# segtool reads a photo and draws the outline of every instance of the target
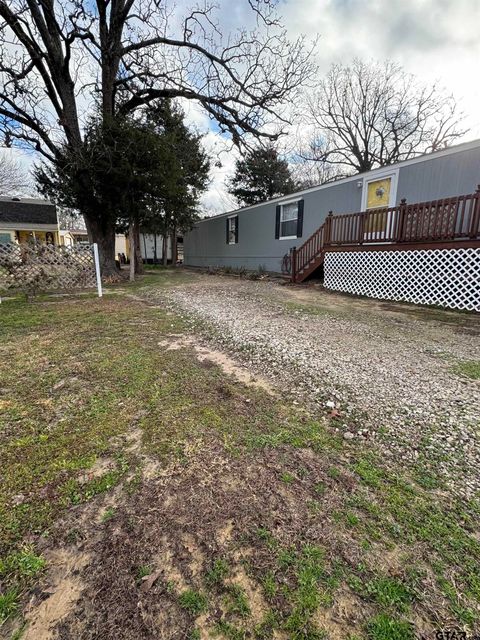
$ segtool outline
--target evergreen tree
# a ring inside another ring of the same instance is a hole
[[[131,228],[136,248],[136,272],[143,270],[139,245],[139,230],[166,235],[179,228],[188,228],[195,218],[199,195],[207,186],[209,167],[209,161],[201,146],[201,136],[189,130],[185,124],[183,112],[168,100],[162,100],[150,105],[140,120],[129,118],[93,121],[87,126],[81,153],[70,154],[65,146],[63,164],[44,164],[36,168],[35,175],[39,190],[62,206],[89,212],[91,217],[104,220],[108,229],[125,231]]]
[[[188,128],[184,121],[184,111],[170,99],[164,99],[151,104],[146,110],[144,118],[147,125],[160,138],[162,146],[163,166],[159,168],[163,178],[163,191],[149,198],[148,209],[142,223],[142,228],[148,233],[160,233],[165,237],[172,236],[173,245],[175,245],[177,231],[187,231],[197,218],[198,198],[208,185],[210,163],[208,157],[201,144],[202,136]]]
[[[241,159],[237,160],[234,175],[229,184],[229,191],[237,200],[240,206],[247,206],[279,196],[286,195],[295,191],[296,186],[287,162],[279,157],[277,150],[271,146],[251,150]]]
[[[124,228],[141,221],[149,195],[159,192],[163,186],[158,167],[163,166],[162,145],[152,129],[129,118],[104,120],[93,120],[87,125],[80,153],[71,151],[66,144],[63,150],[62,161],[54,164],[48,163],[37,166],[34,173],[39,191],[62,207],[79,210],[103,226],[98,236],[106,243],[114,242],[115,230],[120,226]]]

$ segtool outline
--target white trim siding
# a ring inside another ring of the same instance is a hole
[[[375,182],[381,179],[391,178],[391,181],[388,207],[392,207],[395,206],[397,195],[399,168],[396,169],[385,167],[382,172],[377,173],[375,176],[372,176],[370,171],[363,179],[361,211],[366,211],[367,209],[368,186],[371,182]]]

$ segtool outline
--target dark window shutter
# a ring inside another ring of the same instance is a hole
[[[280,224],[281,206],[277,204],[276,208],[276,212],[275,233],[275,239],[279,239],[280,235]]]
[[[301,237],[303,233],[303,227],[304,205],[304,200],[300,200],[298,203],[298,208],[297,229],[297,238]]]
[[[239,219],[238,214],[235,218],[235,243],[238,243],[238,237],[239,223]]]
[[[226,221],[226,243],[229,244],[229,219],[227,216]]]

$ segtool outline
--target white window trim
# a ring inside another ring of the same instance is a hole
[[[293,200],[284,201],[279,203],[280,209],[280,226],[279,233],[281,232],[282,224],[282,217],[283,207],[286,205],[293,204],[297,204],[297,216],[296,220],[298,221],[298,204],[302,198],[291,199]],[[283,236],[279,235],[279,240],[286,240],[297,239],[297,235]]]
[[[238,216],[236,213],[235,215],[231,215],[226,219],[230,220],[236,218],[237,218],[237,223],[235,224],[238,224]],[[233,242],[229,240],[228,245],[234,245],[238,243],[235,240],[235,236]],[[229,238],[230,236],[230,225],[229,227]],[[235,229],[235,234],[236,236],[236,231]]]
[[[366,211],[367,209],[368,185],[372,182],[376,182],[383,179],[391,178],[391,184],[388,208],[395,206],[397,195],[399,169],[393,169],[389,169],[375,174],[375,176],[366,177],[363,179],[361,211]]]

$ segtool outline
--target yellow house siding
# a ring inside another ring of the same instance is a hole
[[[19,243],[23,243],[30,242],[34,240],[38,242],[46,244],[48,239],[49,243],[58,244],[60,243],[59,239],[59,235],[57,230],[42,230],[33,229],[29,230],[20,230],[15,233]]]

